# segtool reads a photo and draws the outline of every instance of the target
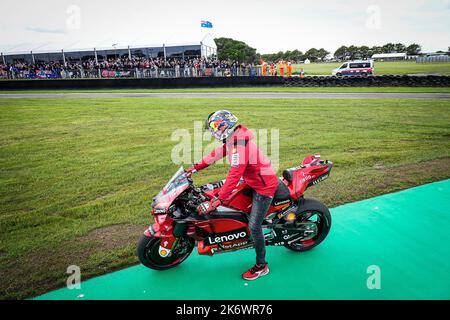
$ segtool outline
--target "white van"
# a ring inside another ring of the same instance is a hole
[[[358,76],[356,75],[365,76],[372,75],[374,72],[374,65],[373,60],[366,60],[362,61],[352,61],[343,63],[341,66],[333,70],[332,73],[333,76]]]

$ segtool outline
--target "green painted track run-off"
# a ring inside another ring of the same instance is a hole
[[[243,281],[240,274],[254,263],[254,251],[250,249],[212,256],[200,256],[195,252],[179,266],[165,271],[154,271],[139,265],[81,282],[81,289],[59,289],[40,296],[35,299],[234,299],[450,299],[450,179],[341,206],[331,210],[333,223],[330,233],[323,243],[309,252],[297,253],[282,247],[267,247],[267,258],[270,268],[270,274],[255,281]],[[376,284],[375,278],[378,267],[380,288],[369,289],[367,284]]]

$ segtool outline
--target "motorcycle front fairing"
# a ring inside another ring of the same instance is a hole
[[[143,233],[147,236],[151,236],[161,238],[161,242],[159,250],[159,254],[163,257],[169,256],[173,245],[175,241],[175,238],[173,234],[173,219],[168,216],[168,211],[174,200],[184,191],[189,188],[189,181],[182,166],[178,170],[164,187],[153,200],[152,207],[152,213],[155,217],[155,222]]]

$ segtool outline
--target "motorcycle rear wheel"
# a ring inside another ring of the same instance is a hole
[[[298,252],[302,252],[307,251],[312,249],[318,245],[325,239],[329,232],[331,228],[331,215],[328,208],[324,204],[317,200],[313,199],[307,199],[307,198],[303,200],[303,204],[299,209],[300,211],[297,217],[297,222],[304,222],[309,221],[317,223],[318,230],[317,234],[313,238],[306,240],[300,240],[296,242],[289,244],[285,244],[285,247],[291,250]],[[312,220],[315,218],[316,220]]]
[[[173,249],[173,254],[168,257],[161,257],[159,253],[159,249],[161,238],[156,238],[151,236],[149,237],[142,235],[138,243],[137,254],[140,261],[143,265],[149,268],[156,270],[166,270],[174,267],[182,263],[189,256],[193,249],[195,245],[195,240],[191,238],[180,238],[176,248]],[[177,249],[182,245],[186,246],[182,252],[176,253]]]

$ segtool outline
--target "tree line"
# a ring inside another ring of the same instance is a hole
[[[250,63],[255,63],[260,61],[260,55],[258,54],[256,49],[251,47],[244,42],[228,38],[223,37],[214,39],[217,46],[218,58],[220,60],[229,60]]]
[[[280,60],[288,60],[296,62],[303,61],[308,59],[312,62],[322,61],[331,54],[325,48],[312,48],[303,53],[301,50],[296,50],[267,54],[259,54],[256,49],[251,47],[244,42],[228,38],[215,38],[217,46],[219,60],[232,60],[249,63],[258,63],[262,60],[269,62],[276,62]],[[418,44],[414,43],[409,45],[405,45],[401,43],[388,43],[382,46],[342,46],[333,53],[334,60],[345,60],[366,59],[371,57],[375,54],[386,53],[406,53],[409,55],[420,55],[422,51],[422,47]]]
[[[277,53],[269,54],[265,54],[261,55],[261,59],[267,61],[271,61],[288,60],[297,62],[302,61],[308,59],[313,62],[320,60],[323,60],[331,53],[323,48],[318,49],[312,48],[304,53],[302,51],[296,50],[283,52],[281,51]]]
[[[371,47],[365,46],[342,46],[336,50],[334,54],[334,58],[339,60],[348,59],[354,60],[355,59],[366,59],[371,57],[375,54],[392,53],[406,53],[409,55],[420,55],[422,49],[420,45],[415,43],[408,46],[401,43],[393,44],[394,43],[389,43],[382,46],[375,46]]]
[[[389,43],[382,46],[375,46],[371,47],[365,46],[342,46],[334,52],[333,57],[336,60],[350,60],[371,58],[374,54],[389,53],[406,53],[409,55],[420,55],[422,49],[420,45],[415,43],[407,46],[401,43],[393,44],[394,43]],[[307,59],[313,62],[322,61],[331,53],[322,48],[320,49],[312,48],[304,53],[298,50],[274,53],[275,54],[265,54],[261,55],[262,60],[273,61],[284,60],[303,61]]]

